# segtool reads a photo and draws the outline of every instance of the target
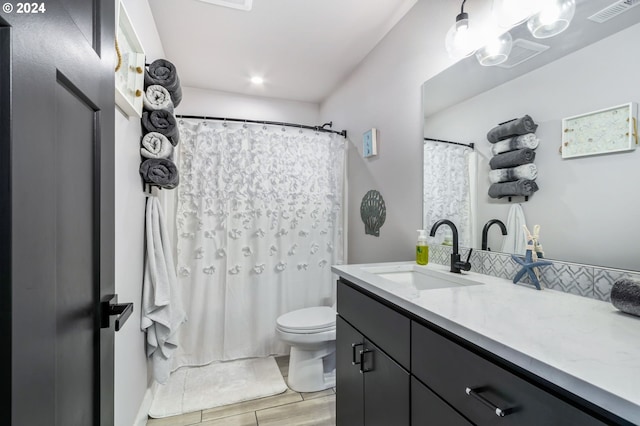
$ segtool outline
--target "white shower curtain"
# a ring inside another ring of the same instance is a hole
[[[476,240],[476,226],[475,221],[477,182],[477,159],[474,151],[466,147],[438,142],[424,141],[423,167],[423,225],[428,232],[438,219],[450,219],[455,225],[458,230],[460,246],[473,247]],[[437,234],[438,242],[442,242],[444,234],[449,227],[439,227]]]
[[[284,353],[286,347],[275,335],[275,322],[278,316],[292,310],[310,306],[332,305],[335,292],[330,265],[342,263],[343,254],[343,177],[345,161],[345,142],[342,136],[290,128],[256,125],[230,125],[218,122],[195,122],[186,120],[182,123],[179,166],[181,181],[178,191],[176,222],[178,242],[178,276],[189,321],[183,328],[174,367],[205,364],[209,362]]]

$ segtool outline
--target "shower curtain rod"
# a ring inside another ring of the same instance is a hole
[[[457,142],[444,140],[431,138],[424,137],[425,142],[426,141],[431,141],[440,142],[444,143],[457,145],[467,147],[473,150],[476,148],[474,148],[475,144],[474,143],[470,143],[468,144]]]
[[[206,116],[184,115],[176,115],[176,118],[208,120],[225,121],[243,123],[248,123],[283,126],[295,128],[306,129],[322,132],[338,134],[346,138],[347,134],[347,130],[337,131],[329,129],[325,129],[326,126],[332,127],[332,121],[324,124],[321,126],[311,126],[292,123],[270,121],[242,119],[234,118],[214,117]]]

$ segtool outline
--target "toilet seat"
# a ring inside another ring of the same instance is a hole
[[[278,329],[286,333],[303,334],[320,333],[335,330],[336,316],[336,311],[330,307],[311,307],[289,312],[279,317],[276,322]]]

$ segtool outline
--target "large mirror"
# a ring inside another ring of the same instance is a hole
[[[461,244],[481,249],[483,227],[490,219],[498,219],[507,224],[508,216],[514,214],[513,205],[520,205],[528,228],[540,224],[540,239],[547,258],[638,271],[640,267],[640,188],[640,150],[563,159],[560,150],[562,143],[562,119],[640,100],[640,7],[632,7],[600,24],[587,18],[617,1],[586,0],[578,3],[574,19],[566,31],[550,39],[534,39],[523,24],[511,30],[513,40],[526,39],[549,47],[534,57],[510,68],[481,66],[473,56],[460,61],[423,85],[425,153],[424,158],[424,227],[428,230],[437,219],[449,218],[462,227]],[[530,115],[538,126],[535,134],[539,141],[535,154],[538,190],[526,202],[524,197],[494,199],[488,196],[491,152],[492,144],[487,141],[486,133],[498,124],[525,115]],[[504,239],[497,225],[488,231],[487,245],[494,251],[502,251]],[[445,155],[435,146],[448,144],[425,139],[431,139],[474,144],[474,150],[458,146]],[[462,169],[469,170],[471,179],[461,178]],[[469,201],[460,207],[459,198]]]

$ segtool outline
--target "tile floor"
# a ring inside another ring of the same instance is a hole
[[[300,393],[289,390],[281,394],[273,396],[181,415],[159,419],[149,419],[147,426],[188,426],[192,425],[207,426],[335,426],[335,388],[312,393]],[[286,382],[289,356],[275,358]]]

